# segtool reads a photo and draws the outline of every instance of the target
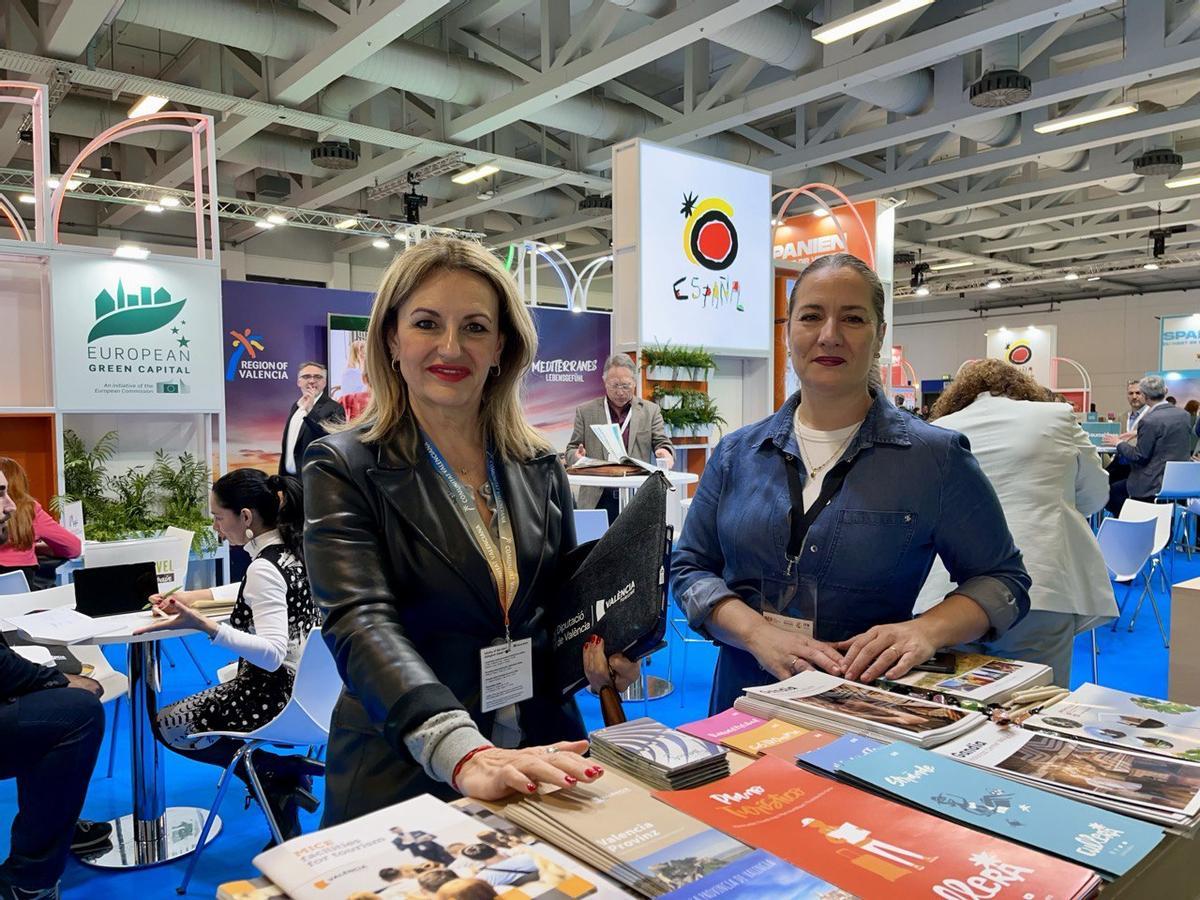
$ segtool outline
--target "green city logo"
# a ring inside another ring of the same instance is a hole
[[[175,301],[165,288],[160,287],[152,292],[150,287],[143,287],[137,292],[126,293],[119,280],[115,297],[103,288],[94,300],[96,321],[88,334],[88,344],[108,336],[147,334],[167,325],[178,316],[187,302],[186,298]]]

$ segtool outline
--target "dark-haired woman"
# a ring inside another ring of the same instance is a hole
[[[299,481],[288,476],[268,475],[256,469],[241,469],[225,475],[213,485],[210,503],[214,527],[220,537],[245,548],[252,559],[241,584],[151,597],[154,607],[171,618],[142,630],[185,627],[205,632],[213,643],[241,656],[235,678],[162,708],[157,719],[159,739],[178,754],[225,768],[242,744],[230,738],[193,738],[194,733],[217,731],[251,731],[269,722],[285,707],[291,695],[296,667],[307,635],[321,620],[311,597],[302,554],[303,509]],[[302,760],[256,751],[253,760],[283,838],[300,834],[297,805],[314,810],[317,803],[311,792],[311,779]],[[218,624],[193,606],[197,601],[237,598],[227,622]],[[235,773],[245,781],[248,775],[240,765]]]
[[[773,416],[724,436],[705,468],[674,555],[671,591],[693,627],[704,631],[721,645],[709,708],[714,714],[731,706],[743,690],[814,668],[851,680],[896,679],[943,647],[1003,634],[1027,613],[1029,580],[995,494],[962,436],[927,424],[895,408],[878,386],[879,357],[886,329],[883,286],[874,272],[858,258],[842,253],[816,259],[798,278],[789,301],[787,329],[791,362],[802,387]],[[912,606],[936,555],[945,561],[955,587],[941,603],[914,620]]]

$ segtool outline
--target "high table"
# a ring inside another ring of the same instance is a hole
[[[614,488],[618,490],[618,509],[622,511],[632,495],[650,476],[610,476],[567,473],[571,487]],[[699,477],[696,473],[661,470],[676,490],[668,495],[667,510],[667,524],[672,525],[677,535],[682,525],[681,487],[698,482]],[[670,680],[646,674],[642,679],[631,684],[621,695],[625,701],[643,701],[660,699],[669,695],[674,689]]]
[[[113,626],[113,630],[80,643],[97,645],[127,644],[130,704],[132,813],[113,820],[112,849],[81,861],[93,866],[117,869],[141,868],[183,857],[196,849],[208,809],[193,807],[167,807],[165,795],[164,749],[156,740],[152,726],[157,713],[157,695],[161,685],[159,646],[161,640],[199,633],[193,629],[170,629],[136,636],[133,632],[155,621],[150,611],[98,618],[97,622]],[[217,816],[207,838],[210,842],[222,828]]]

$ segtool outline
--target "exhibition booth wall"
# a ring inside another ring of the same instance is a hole
[[[1148,295],[1133,295],[1095,300],[1079,300],[1057,305],[1056,311],[1046,312],[1047,304],[1031,304],[1025,309],[1015,308],[983,317],[973,316],[949,320],[947,314],[905,316],[903,303],[897,303],[892,341],[904,348],[904,354],[924,380],[954,374],[966,359],[985,356],[985,331],[1005,326],[1016,332],[1030,325],[1057,327],[1057,355],[1079,362],[1091,376],[1093,400],[1099,413],[1116,412],[1120,417],[1129,411],[1125,396],[1126,382],[1148,372],[1159,371],[1160,317],[1187,314],[1200,309],[1195,291],[1174,291]],[[1062,373],[1064,383],[1075,384],[1067,373]]]

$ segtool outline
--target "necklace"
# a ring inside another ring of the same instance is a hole
[[[814,477],[836,460],[840,458],[845,449],[858,430],[856,426],[833,453],[821,465],[813,465],[803,437],[797,430],[802,461],[804,462],[810,477]]]

